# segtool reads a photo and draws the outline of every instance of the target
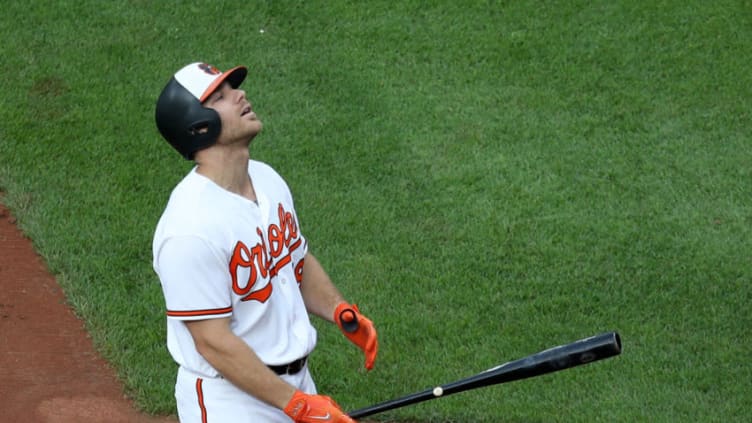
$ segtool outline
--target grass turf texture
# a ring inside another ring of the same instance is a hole
[[[619,330],[625,352],[618,358],[530,380],[472,391],[373,417],[401,421],[551,422],[556,421],[743,421],[752,405],[748,394],[752,377],[749,342],[752,250],[751,150],[750,146],[752,3],[748,1],[390,2],[110,2],[62,1],[6,1],[1,22],[0,186],[5,201],[58,278],[77,313],[85,319],[98,349],[110,360],[138,405],[150,413],[173,413],[174,367],[164,347],[164,309],[158,282],[151,269],[151,234],[171,188],[190,167],[158,137],[152,116],[155,98],[173,71],[192,60],[205,60],[225,69],[241,62],[251,68],[244,87],[266,127],[251,147],[253,157],[275,166],[292,186],[303,232],[341,290],[378,324],[381,348],[375,371],[361,373],[362,357],[333,327],[316,320],[321,340],[311,362],[320,389],[350,410],[465,377],[505,361],[600,332]]]

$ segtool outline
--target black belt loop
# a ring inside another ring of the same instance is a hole
[[[278,375],[286,375],[284,374],[292,375],[296,374],[302,370],[305,366],[307,360],[307,356],[305,356],[288,364],[278,365],[268,365],[269,368]]]

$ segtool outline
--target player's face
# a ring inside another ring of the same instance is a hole
[[[204,103],[204,106],[215,110],[220,115],[222,126],[218,142],[223,142],[248,141],[257,135],[261,130],[263,125],[252,110],[252,106],[246,98],[246,94],[244,90],[232,88],[230,84],[225,81],[216,91],[210,95]]]

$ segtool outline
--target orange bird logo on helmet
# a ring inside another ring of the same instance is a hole
[[[221,73],[221,71],[217,68],[211,65],[205,63],[201,63],[199,66],[200,70],[201,69],[205,72],[210,75],[217,75]]]

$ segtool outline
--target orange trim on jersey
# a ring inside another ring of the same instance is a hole
[[[289,251],[290,252],[295,251],[300,245],[302,241],[302,240],[300,237],[297,241],[290,245],[288,249]]]
[[[230,307],[215,309],[197,310],[181,311],[171,310],[167,310],[166,314],[171,317],[196,317],[218,315],[224,314],[231,313],[233,309],[231,305]]]
[[[291,258],[290,254],[287,254],[279,260],[269,272],[272,277],[276,276],[283,267],[289,263],[290,263],[291,259]]]
[[[270,274],[272,277],[276,276],[283,267],[291,262],[291,253],[301,246],[302,241],[299,237],[299,239],[288,247],[288,254],[287,254],[277,261],[273,268],[270,269]]]
[[[205,405],[202,385],[203,383],[203,379],[197,377],[196,384],[196,391],[197,395],[198,405],[201,411],[201,423],[207,423],[208,419]]]

